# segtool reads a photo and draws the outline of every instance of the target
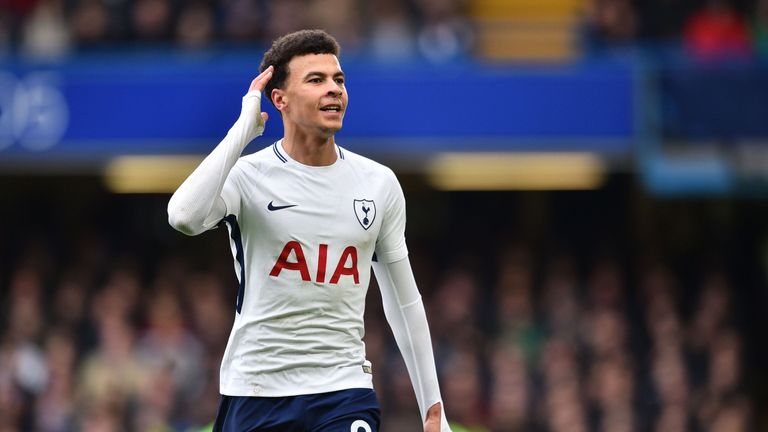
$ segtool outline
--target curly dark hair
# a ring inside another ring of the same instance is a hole
[[[267,84],[264,92],[274,106],[271,95],[273,89],[278,88],[282,89],[288,76],[288,64],[292,58],[309,54],[332,54],[338,57],[340,50],[338,42],[330,35],[322,30],[302,30],[282,36],[275,40],[265,54],[259,67],[262,72],[271,64],[274,68],[272,77]]]

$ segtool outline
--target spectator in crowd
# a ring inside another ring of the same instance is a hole
[[[112,36],[110,33],[112,29],[110,21],[111,21],[110,12],[106,5],[100,0],[78,0],[70,14],[70,24],[72,35],[78,46],[83,47],[93,46],[108,41]]]
[[[467,270],[456,270],[445,275],[438,287],[437,292],[429,306],[431,321],[430,325],[434,340],[440,341],[443,349],[436,350],[437,362],[441,358],[468,346],[480,347],[482,343],[478,326],[478,318],[476,314],[479,300],[479,288],[474,277]]]
[[[169,414],[184,413],[189,411],[188,406],[189,402],[200,395],[201,387],[204,383],[203,374],[203,348],[197,337],[188,330],[179,300],[179,296],[171,287],[155,286],[153,300],[142,308],[147,311],[146,329],[137,342],[137,353],[144,364],[151,368],[152,372],[167,379],[167,385],[175,392],[170,394],[171,401],[178,401],[177,405],[168,407]]]
[[[98,322],[99,345],[84,357],[78,384],[80,406],[86,414],[84,421],[89,422],[92,415],[96,419],[109,418],[118,423],[127,423],[133,420],[129,409],[137,403],[145,389],[150,383],[150,370],[142,362],[136,349],[136,329],[120,315],[104,315]]]
[[[223,39],[228,42],[240,44],[251,43],[256,40],[263,40],[264,35],[265,22],[263,9],[256,2],[249,0],[223,0],[220,5],[220,12],[223,16]]]
[[[78,353],[74,338],[71,332],[57,329],[49,332],[44,344],[48,382],[46,388],[37,400],[34,407],[35,416],[34,425],[34,430],[45,432],[60,432],[73,429],[76,412],[75,399],[76,395],[75,376],[77,355]]]
[[[476,357],[477,350],[461,348],[452,353],[443,364],[443,375],[451,378],[446,380],[443,385],[446,406],[451,406],[452,427],[458,431],[475,432],[486,432],[488,413],[486,409],[487,403],[484,396],[485,392],[482,385],[481,370],[482,366]]]
[[[573,343],[562,339],[554,338],[547,342],[541,364],[541,373],[544,381],[542,400],[543,409],[539,411],[542,417],[538,421],[544,426],[554,432],[584,432],[588,430],[588,420],[583,395],[582,381],[579,371],[580,367],[577,356],[577,350]]]
[[[707,0],[704,6],[690,16],[684,25],[683,40],[685,46],[695,58],[702,60],[738,59],[747,57],[751,50],[748,23],[728,0]]]
[[[768,0],[757,0],[752,25],[752,44],[757,55],[764,60],[768,60]]]
[[[130,15],[130,20],[133,38],[139,41],[146,42],[165,42],[171,40],[173,28],[173,6],[170,0],[135,0],[132,4]],[[192,5],[186,7],[197,7],[197,2]]]
[[[630,0],[588,0],[585,15],[586,41],[588,48],[597,50],[619,46],[626,46],[636,40],[638,24],[637,12]]]
[[[501,339],[494,346],[490,355],[490,366],[493,376],[490,392],[488,406],[489,413],[487,423],[493,432],[511,432],[533,430],[532,420],[529,415],[532,405],[532,385],[530,373],[525,357],[520,348]]]
[[[358,51],[363,43],[362,24],[360,2],[357,0],[311,0],[307,7],[307,24],[310,28],[333,29],[334,36],[344,48],[345,53],[354,53]]]
[[[579,337],[579,327],[573,324],[582,321],[582,305],[578,298],[579,294],[577,290],[578,281],[575,272],[574,264],[570,258],[566,256],[553,257],[545,273],[543,285],[543,292],[541,301],[543,307],[545,324],[549,333],[565,340],[576,341]]]
[[[175,38],[178,45],[182,48],[195,50],[209,47],[213,43],[215,35],[215,20],[211,6],[201,0],[196,2],[190,2],[186,7],[182,9],[177,20],[175,30]]]
[[[268,2],[267,11],[267,15],[264,21],[266,22],[264,37],[266,41],[271,41],[285,34],[302,29],[307,27],[308,19],[306,12],[307,10],[302,0],[284,0],[278,1]]]
[[[35,58],[59,58],[71,51],[71,40],[70,29],[65,19],[63,0],[40,0],[25,22],[21,38],[21,50],[25,55]]]
[[[468,21],[463,11],[465,5],[463,0],[415,0],[421,24],[417,36],[417,44],[423,56],[432,61],[439,62],[454,59],[469,51],[472,44],[472,32]]]
[[[370,27],[369,44],[374,58],[387,62],[407,60],[415,56],[416,47],[415,45],[414,24],[406,4],[405,0],[373,0],[369,7],[371,12],[369,14]]]

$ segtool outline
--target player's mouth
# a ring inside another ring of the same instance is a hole
[[[339,104],[330,104],[320,107],[321,111],[329,113],[341,113],[342,111],[342,106]]]

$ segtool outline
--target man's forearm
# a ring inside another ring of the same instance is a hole
[[[263,125],[259,127],[260,115],[260,92],[251,92],[244,97],[241,115],[224,138],[183,183],[174,194],[168,204],[169,223],[176,229],[188,235],[196,235],[215,226],[224,215],[225,209],[220,197],[226,179],[247,144],[263,130]]]
[[[425,310],[412,273],[408,258],[397,262],[388,264],[373,263],[373,268],[380,286],[385,314],[407,367],[416,395],[422,420],[427,420],[427,414],[434,405],[442,402],[438,381],[430,335]],[[443,408],[441,414],[441,431],[449,430]]]

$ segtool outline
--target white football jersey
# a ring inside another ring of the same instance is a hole
[[[220,393],[232,396],[286,396],[326,392],[352,388],[372,388],[371,367],[365,358],[363,317],[365,298],[370,278],[371,261],[394,262],[406,257],[404,196],[394,173],[387,167],[338,147],[336,162],[329,166],[308,166],[291,159],[279,141],[265,149],[239,159],[228,176],[222,194],[227,210],[225,219],[229,229],[236,274],[240,284],[237,297],[235,320],[221,365]]]

